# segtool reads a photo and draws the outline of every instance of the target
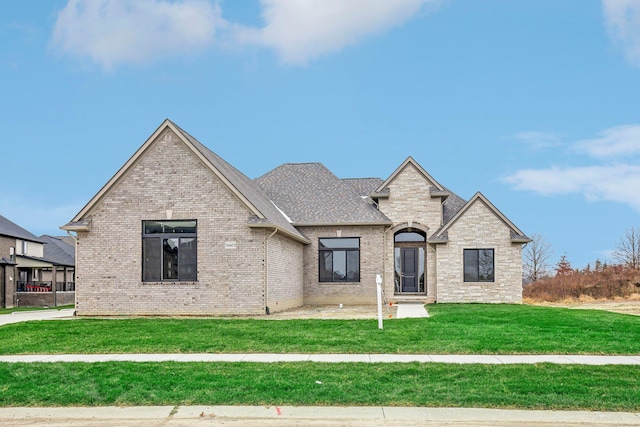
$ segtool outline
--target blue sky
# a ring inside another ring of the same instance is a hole
[[[253,179],[285,162],[322,162],[339,177],[387,177],[411,154],[435,179],[466,199],[479,190],[527,234],[541,234],[553,246],[553,263],[564,253],[576,268],[598,259],[612,262],[611,252],[627,228],[640,226],[640,0],[191,0],[25,0],[0,2],[0,154],[4,179],[0,191],[0,214],[37,234],[62,234],[58,227],[71,219],[167,117]]]

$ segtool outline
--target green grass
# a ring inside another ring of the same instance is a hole
[[[65,321],[40,321],[0,326],[0,354],[77,353],[230,353],[257,352],[282,353],[392,353],[465,354],[640,354],[640,317],[598,311],[515,305],[438,304],[429,306],[430,319],[391,319],[385,321],[383,331],[377,330],[377,320],[285,320],[275,321],[244,319],[169,319],[147,318],[120,319],[77,319]]]
[[[16,312],[32,311],[51,310],[55,310],[70,309],[75,307],[72,303],[71,305],[67,305],[54,307],[40,307],[26,306],[22,307],[4,308],[0,308],[0,315],[5,314],[10,314]]]
[[[631,366],[574,366],[545,364],[533,365],[486,365],[408,364],[281,363],[273,364],[247,363],[145,363],[112,362],[95,364],[77,363],[0,364],[0,406],[207,405],[380,405],[403,406],[515,408],[571,410],[640,411],[640,368]]]

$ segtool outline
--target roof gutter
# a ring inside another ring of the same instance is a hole
[[[514,243],[526,244],[532,242],[532,239],[531,239],[527,237],[518,237],[510,239],[513,244]]]
[[[280,227],[273,224],[263,223],[250,223],[247,225],[251,228],[262,228],[275,229],[280,233],[299,242],[310,245],[311,241],[304,237],[290,232]]]
[[[292,223],[293,226],[298,227],[324,227],[335,226],[339,227],[352,226],[390,226],[394,224],[390,221],[381,221],[379,222],[355,222],[333,223]]]

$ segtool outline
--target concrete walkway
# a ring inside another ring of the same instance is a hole
[[[230,426],[251,425],[280,426],[381,426],[432,426],[436,425],[459,426],[549,426],[640,426],[640,414],[624,412],[504,410],[459,408],[379,407],[313,407],[267,406],[152,406],[148,407],[103,407],[31,408],[0,408],[0,417],[3,427],[27,426],[145,425],[168,426]]]
[[[423,303],[398,303],[396,316],[398,318],[421,318],[430,317]]]
[[[0,362],[15,363],[19,362],[34,363],[78,362],[93,363],[117,361],[122,362],[242,362],[267,363],[288,362],[364,363],[408,363],[412,362],[427,363],[474,364],[531,364],[542,363],[565,364],[598,365],[640,365],[640,355],[628,356],[568,355],[440,355],[418,354],[413,355],[399,354],[345,354],[255,353],[220,354],[210,353],[196,353],[192,354],[75,354],[53,355],[44,354],[38,355],[0,355]]]
[[[21,311],[0,315],[0,326],[3,325],[28,321],[39,320],[64,319],[69,319],[73,318],[74,309],[63,309],[61,310],[51,309],[45,310]]]

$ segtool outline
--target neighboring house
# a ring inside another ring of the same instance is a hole
[[[387,299],[394,301],[521,303],[522,245],[530,240],[480,192],[466,201],[437,182],[413,158],[408,158],[387,178],[340,179],[319,163],[285,164],[252,181],[169,120],[165,121],[92,199],[69,223],[60,228],[77,233],[77,282],[76,309],[78,315],[221,315],[270,313],[304,305],[335,304],[370,304],[376,301],[376,275],[381,274]]]
[[[48,236],[37,237],[28,231],[0,215],[0,301],[3,308],[10,308],[16,306],[54,306],[74,303],[75,296],[73,291],[74,257],[74,247],[56,238]],[[53,283],[57,283],[58,292],[54,292]],[[65,257],[59,254],[64,251]]]

